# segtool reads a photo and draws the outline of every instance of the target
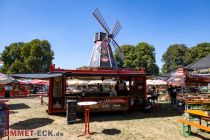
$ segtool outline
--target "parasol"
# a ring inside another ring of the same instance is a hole
[[[37,79],[33,79],[29,82],[32,84],[37,85],[49,85],[49,81],[47,80],[41,80]]]
[[[155,85],[153,86],[158,85],[167,85],[167,82],[166,81],[157,79],[158,80],[152,80],[148,79],[150,80],[146,80],[146,84],[149,85]]]
[[[0,74],[0,84],[4,84],[15,83],[18,81],[13,78],[5,74],[1,73]]]
[[[72,80],[67,80],[67,84],[70,85],[82,85],[87,84],[87,81],[83,80],[75,79],[70,79]]]

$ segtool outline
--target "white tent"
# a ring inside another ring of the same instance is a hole
[[[76,79],[70,79],[72,80],[67,80],[67,84],[70,85],[84,85],[88,84],[88,81]]]
[[[163,80],[158,79],[156,80],[152,80],[148,79],[147,81],[146,79],[146,85],[148,85],[149,86],[150,85],[152,86],[155,85],[153,86],[158,85],[167,85],[167,82]]]
[[[111,79],[104,79],[106,80],[101,81],[103,80],[91,80],[87,83],[90,85],[99,84],[114,84],[117,82]]]
[[[91,80],[87,83],[90,85],[101,84],[102,82],[102,80]]]

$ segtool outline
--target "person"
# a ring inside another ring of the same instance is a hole
[[[36,94],[38,90],[36,86],[34,86],[33,90],[33,94]]]
[[[176,87],[172,85],[170,89],[170,90],[171,104],[172,108],[176,109],[177,105],[177,91]]]
[[[127,88],[126,83],[121,80],[120,79],[119,86],[119,96],[126,96],[127,94]]]
[[[150,103],[152,99],[153,102],[158,99],[158,95],[155,87],[154,85],[152,88],[151,95],[151,97],[148,97],[148,100]]]
[[[114,86],[116,94],[118,97],[119,95],[119,81],[117,81],[115,87]]]
[[[168,93],[171,103],[171,107],[172,105],[172,96],[171,98],[172,86],[170,84],[167,91],[168,91]]]
[[[126,82],[123,82],[124,88],[123,93],[126,97],[128,94],[128,90],[126,84]]]
[[[97,83],[99,84],[97,85],[99,92],[103,92],[103,88],[102,84]]]

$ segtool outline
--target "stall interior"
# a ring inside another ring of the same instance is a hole
[[[73,96],[92,97],[106,97],[121,96],[140,95],[145,95],[143,94],[144,86],[144,82],[140,81],[135,81],[134,78],[129,79],[125,79],[113,78],[107,77],[107,79],[102,78],[102,80],[96,80],[98,79],[91,80],[87,78],[82,78],[76,79],[71,77],[71,78],[66,79],[66,88],[65,95],[68,96]],[[138,92],[135,92],[136,85],[137,85]]]
[[[75,77],[66,77],[62,78],[58,77],[53,79],[53,93],[53,97],[52,104],[53,110],[57,110],[61,109],[66,110],[66,106],[67,100],[88,101],[95,101],[98,103],[90,108],[94,111],[107,111],[126,110],[142,106],[145,101],[145,97],[146,97],[145,93],[146,87],[145,81],[143,77],[105,77],[99,76],[83,77],[79,77],[73,76]],[[82,110],[78,105],[78,111]],[[64,97],[62,96],[62,92],[64,93]],[[66,84],[62,84],[63,81]]]

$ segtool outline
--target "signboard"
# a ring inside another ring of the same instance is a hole
[[[53,91],[53,97],[61,97],[62,95],[62,78],[60,77],[56,77],[54,78]]]
[[[53,104],[53,108],[56,109],[61,109],[62,107],[63,100],[62,97],[62,77],[56,77],[54,78],[53,87],[53,101],[52,99]]]
[[[210,68],[205,68],[207,69],[202,69],[194,70],[193,73],[196,74],[210,74]]]
[[[97,104],[90,107],[91,110],[96,111],[107,111],[128,110],[129,106],[129,103],[127,98],[105,98],[97,99],[96,97],[95,102],[96,100]],[[79,107],[78,110],[81,110],[82,108],[78,106]]]
[[[4,131],[9,129],[8,122],[9,117],[8,116],[8,111],[6,107],[4,105],[0,104],[0,138],[3,137],[4,137]]]

